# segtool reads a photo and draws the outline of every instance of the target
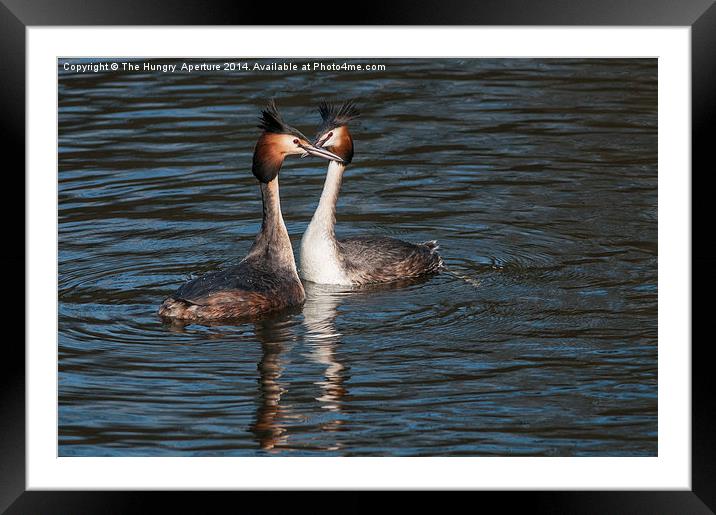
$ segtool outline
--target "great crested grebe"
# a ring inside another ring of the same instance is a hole
[[[305,293],[297,271],[290,240],[281,212],[279,193],[278,174],[286,156],[295,154],[320,156],[324,158],[342,160],[339,156],[325,150],[313,147],[301,133],[284,122],[272,100],[262,112],[259,128],[264,129],[254,149],[252,171],[260,183],[263,203],[263,217],[261,229],[247,255],[239,264],[219,271],[208,273],[185,284],[163,302],[158,312],[161,317],[191,321],[206,321],[250,317],[300,304],[304,301]]]
[[[348,122],[358,116],[358,110],[352,101],[337,105],[322,102],[318,108],[323,121],[314,144],[314,148],[329,150],[341,158],[330,161],[324,186],[318,206],[308,227],[301,240],[300,254],[301,274],[304,279],[318,283],[348,285],[358,285],[394,281],[436,272],[442,267],[442,259],[437,252],[438,246],[435,241],[415,244],[388,237],[372,236],[353,237],[337,240],[334,232],[336,205],[344,171],[352,159],[354,152],[353,141],[347,126]],[[307,149],[307,153],[315,153],[314,149]]]

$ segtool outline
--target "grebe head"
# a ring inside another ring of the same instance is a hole
[[[340,157],[324,149],[314,147],[302,133],[284,122],[273,100],[271,100],[262,112],[258,127],[264,130],[257,142],[254,150],[252,170],[255,177],[262,183],[267,183],[276,178],[286,156],[291,155],[305,155],[309,154],[331,160],[341,160]]]
[[[319,106],[319,111],[323,122],[314,141],[314,146],[324,150],[328,150],[341,158],[343,163],[347,165],[351,162],[354,152],[354,147],[352,138],[347,126],[348,122],[358,117],[359,112],[353,101],[349,100],[341,104],[330,104],[326,102],[321,102]]]

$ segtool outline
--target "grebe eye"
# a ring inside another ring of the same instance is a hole
[[[331,131],[326,137],[326,139],[328,139],[332,137],[333,135],[333,134]]]
[[[298,139],[294,139],[293,142],[294,144],[298,144],[299,142],[299,140]]]

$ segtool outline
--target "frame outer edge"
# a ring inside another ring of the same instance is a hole
[[[26,25],[290,25],[306,23],[313,25],[510,25],[554,25],[563,26],[586,25],[646,26],[667,25],[690,26],[709,6],[714,0],[540,0],[424,0],[417,2],[410,0],[396,0],[389,2],[378,0],[363,0],[346,16],[336,16],[333,10],[314,9],[302,16],[291,10],[278,9],[270,2],[237,2],[233,0],[212,0],[210,9],[204,0],[123,0],[91,0],[0,0]]]
[[[24,317],[19,321],[18,305],[22,298],[22,305],[25,310],[25,228],[24,224],[25,174],[25,26],[4,4],[0,3],[0,71],[2,90],[0,98],[0,143],[2,150],[3,187],[8,194],[0,204],[0,217],[9,223],[3,224],[3,237],[7,239],[5,250],[0,256],[0,266],[2,270],[11,272],[3,274],[7,290],[13,294],[0,297],[0,310],[12,314],[6,327],[21,328],[23,345],[15,335],[3,337],[3,355],[0,361],[0,454],[0,514],[25,490],[25,382]],[[22,201],[23,224],[17,223],[19,207],[12,199]],[[14,292],[23,292],[22,297]]]
[[[713,172],[713,128],[716,115],[716,2],[693,23],[691,34],[692,112],[692,168],[691,172],[692,188],[692,352],[692,490],[711,510],[716,511],[716,444],[714,439],[716,414],[716,405],[713,400],[713,393],[716,386],[709,352],[713,338],[709,337],[707,323],[711,319],[712,293],[716,287],[716,260],[709,244],[713,230],[712,188],[705,182]],[[702,294],[701,302],[697,302],[696,293]],[[695,331],[697,326],[703,329],[700,334]],[[696,238],[697,233],[701,235],[701,239]]]

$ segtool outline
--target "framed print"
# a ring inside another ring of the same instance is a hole
[[[26,170],[26,347],[5,363],[3,507],[11,513],[84,511],[136,502],[136,490],[486,490],[530,490],[519,498],[542,511],[706,512],[714,509],[709,388],[704,343],[691,335],[691,276],[701,268],[698,285],[704,290],[713,276],[707,251],[693,242],[692,227],[708,219],[692,199],[693,168],[704,163],[708,120],[713,113],[713,28],[716,12],[710,2],[689,2],[675,12],[664,2],[606,10],[584,2],[526,11],[517,1],[495,10],[456,3],[453,8],[365,9],[340,28],[323,12],[306,28],[286,13],[265,19],[269,8],[205,10],[190,1],[169,11],[96,4],[88,11],[62,1],[54,7],[6,2],[2,9],[8,80],[3,96],[8,150]],[[8,251],[7,268],[20,268],[22,260]]]

